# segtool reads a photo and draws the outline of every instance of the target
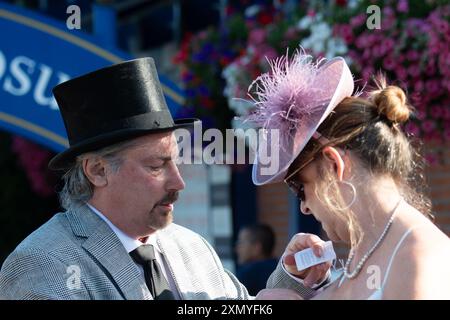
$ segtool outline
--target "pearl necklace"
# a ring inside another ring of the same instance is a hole
[[[343,278],[353,279],[358,275],[362,268],[365,263],[372,254],[380,244],[386,235],[389,229],[393,222],[396,211],[402,200],[402,197],[400,199],[392,211],[391,217],[388,222],[381,235],[374,245],[362,258],[357,265],[354,271],[351,274],[349,271],[350,264],[354,258],[355,252],[353,249],[351,250],[347,261],[344,268]]]

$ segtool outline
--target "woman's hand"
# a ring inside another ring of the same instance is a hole
[[[298,272],[295,261],[294,254],[304,249],[311,248],[317,257],[321,257],[323,254],[323,249],[325,242],[315,235],[313,234],[299,233],[293,236],[293,237],[287,246],[283,255],[283,263],[286,270],[291,274],[303,280],[305,286],[310,287],[323,281],[328,271],[331,267],[331,261],[322,263]]]

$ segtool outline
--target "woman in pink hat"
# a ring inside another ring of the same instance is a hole
[[[314,298],[323,299],[450,299],[450,239],[430,221],[431,202],[421,193],[422,181],[421,161],[407,136],[402,131],[400,125],[408,121],[412,110],[402,89],[396,86],[388,86],[382,77],[376,81],[377,89],[367,93],[366,97],[352,96],[354,88],[352,75],[344,60],[339,57],[324,63],[320,61],[313,63],[310,57],[298,51],[291,60],[284,56],[272,63],[272,72],[261,76],[254,82],[255,111],[247,118],[267,130],[279,129],[280,141],[268,141],[269,146],[279,142],[279,154],[270,154],[271,158],[278,157],[279,167],[277,172],[268,174],[263,162],[257,158],[253,170],[253,182],[258,185],[284,181],[301,201],[300,209],[303,214],[312,214],[322,225],[331,241],[347,243],[351,249],[348,259],[339,277],[319,291]],[[286,250],[280,267],[287,269],[291,274],[296,274],[293,254],[303,248],[296,247],[293,239]],[[320,256],[320,244],[313,251]],[[269,283],[281,280],[270,278]]]

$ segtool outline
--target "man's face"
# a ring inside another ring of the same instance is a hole
[[[173,203],[177,200],[179,191],[186,187],[174,162],[178,153],[176,140],[172,133],[159,133],[136,138],[137,145],[122,152],[121,156],[123,160],[122,164],[117,172],[109,172],[107,185],[105,191],[110,202],[109,207],[114,214],[114,220],[120,225],[125,226],[126,231],[134,236],[144,237],[155,230],[162,229],[172,222]]]

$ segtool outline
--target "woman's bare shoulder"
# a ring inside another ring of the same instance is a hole
[[[450,273],[447,272],[450,268],[450,239],[443,233],[433,226],[426,225],[426,226],[414,229],[402,244],[393,260],[392,267],[388,276],[383,296],[387,299],[450,299]]]

